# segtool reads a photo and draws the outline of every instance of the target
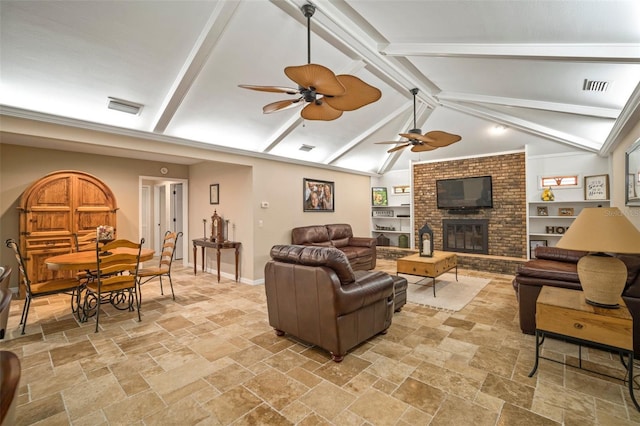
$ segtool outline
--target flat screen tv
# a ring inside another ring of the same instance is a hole
[[[437,202],[437,208],[442,209],[464,210],[467,209],[493,208],[492,191],[492,183],[491,176],[482,176],[480,177],[474,177],[450,179],[436,180]]]

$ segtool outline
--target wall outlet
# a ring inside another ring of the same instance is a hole
[[[261,208],[269,208],[269,202],[267,201],[262,201],[261,204]]]

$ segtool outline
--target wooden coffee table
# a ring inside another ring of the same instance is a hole
[[[434,298],[436,296],[435,281],[437,277],[448,271],[455,268],[456,280],[458,280],[457,273],[457,257],[455,253],[439,251],[434,251],[433,257],[423,257],[416,253],[412,255],[397,259],[397,274],[406,274],[432,278]]]

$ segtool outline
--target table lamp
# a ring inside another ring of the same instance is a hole
[[[559,248],[591,252],[580,259],[577,265],[578,275],[587,303],[600,307],[611,308],[619,308],[618,302],[626,284],[627,276],[627,269],[625,264],[619,259],[606,253],[631,254],[640,253],[640,232],[617,207],[598,208],[584,208],[555,246]]]

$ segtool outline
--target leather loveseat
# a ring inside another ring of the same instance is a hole
[[[392,321],[394,306],[394,281],[390,275],[381,271],[353,271],[344,253],[334,247],[314,247],[295,245],[277,245],[271,248],[271,259],[265,264],[265,286],[269,323],[279,335],[289,334],[309,343],[329,351],[334,361],[340,362],[349,350],[379,333],[385,333]]]
[[[536,247],[536,258],[528,261],[519,267],[512,283],[519,303],[519,313],[520,327],[523,333],[530,334],[535,334],[536,323],[535,318],[537,297],[544,285],[571,289],[582,290],[577,272],[577,261],[588,252],[582,251],[570,250],[553,247]],[[628,278],[622,297],[633,317],[633,334],[634,350],[637,359],[640,353],[640,255],[616,255],[627,265]]]
[[[328,225],[316,225],[294,228],[292,231],[291,243],[295,245],[327,246],[337,248],[346,254],[351,266],[355,270],[371,270],[375,268],[376,264],[376,242],[375,238],[365,237],[354,237],[350,224],[330,224]]]

